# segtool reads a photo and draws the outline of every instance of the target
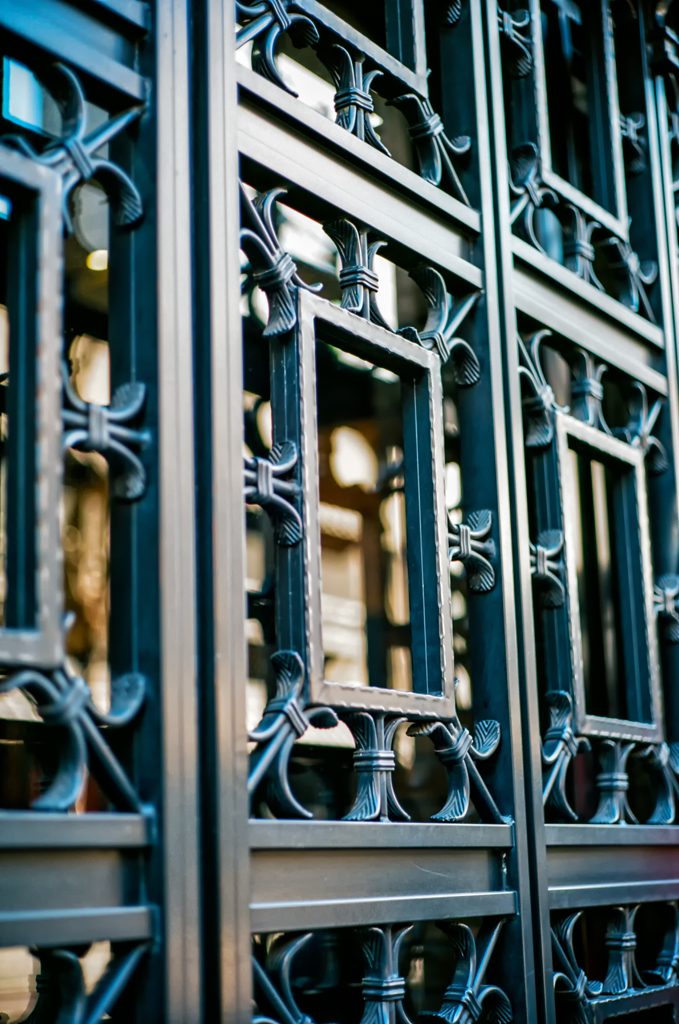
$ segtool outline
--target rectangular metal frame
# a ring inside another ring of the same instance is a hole
[[[312,700],[344,707],[361,708],[435,717],[455,716],[452,637],[448,573],[443,444],[443,400],[438,355],[307,292],[300,292],[298,369],[300,382],[304,547],[310,692]],[[411,380],[407,385],[404,418],[406,525],[409,550],[418,549],[418,561],[408,559],[413,658],[413,682],[417,684],[419,670],[424,666],[424,679],[420,676],[421,691],[412,693],[324,681],[322,652],[320,540],[315,357],[316,338],[320,336],[343,349]],[[420,590],[421,603],[412,599]],[[425,656],[419,660],[415,651],[421,650]]]
[[[556,412],[555,416],[556,428],[556,449],[559,467],[570,632],[573,690],[578,734],[653,741],[663,739],[662,716],[657,644],[653,603],[653,590],[644,455],[641,450],[565,414]],[[567,457],[571,438],[580,446],[589,449],[604,462],[621,463],[629,467],[634,475],[638,537],[642,592],[636,595],[629,593],[628,598],[643,613],[650,693],[651,723],[633,722],[597,716],[587,713],[583,669],[582,637],[573,532],[574,526],[566,493],[573,485]]]
[[[597,0],[601,12],[608,111],[608,122],[611,139],[611,152],[613,177],[617,214],[613,214],[556,173],[552,167],[547,100],[546,77],[541,18],[541,0],[530,0],[536,88],[536,104],[538,143],[541,165],[541,176],[545,184],[553,189],[565,199],[583,210],[621,238],[627,240],[629,236],[626,193],[624,180],[623,159],[620,129],[620,112],[618,102],[613,34],[608,24],[611,18],[608,0]]]
[[[34,328],[37,371],[35,394],[36,437],[35,456],[36,516],[35,520],[36,566],[36,629],[0,627],[0,665],[45,668],[58,667],[63,661],[63,631],[62,554],[60,534],[60,503],[62,472],[61,431],[61,380],[60,365],[62,288],[60,279],[62,262],[61,176],[0,144],[0,189],[6,181],[12,190],[33,193],[37,206],[37,236],[33,242],[37,272],[35,320]],[[28,225],[20,230],[31,230]]]

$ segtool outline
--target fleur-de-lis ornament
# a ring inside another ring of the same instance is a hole
[[[498,26],[503,63],[513,78],[525,78],[530,72],[533,65],[530,38],[528,34],[530,23],[530,12],[526,10],[509,12],[498,10]]]
[[[86,99],[78,77],[70,68],[61,63],[41,67],[37,75],[55,101],[61,113],[63,135],[38,153],[25,137],[12,135],[3,137],[2,142],[19,150],[37,162],[54,170],[62,176],[63,216],[66,231],[71,234],[73,227],[69,206],[71,194],[79,183],[94,180],[102,187],[111,204],[115,224],[120,227],[130,227],[138,222],[143,214],[142,200],[136,185],[121,168],[110,160],[97,155],[101,149],[142,115],[144,106],[137,106],[121,113],[88,132],[88,116]]]
[[[279,243],[273,220],[274,203],[287,191],[280,187],[258,195],[252,200],[241,182],[240,187],[242,228],[240,234],[240,243],[251,264],[254,284],[258,285],[266,294],[269,302],[269,318],[263,333],[264,337],[278,336],[292,329],[297,322],[297,291],[300,287],[313,292],[321,288],[321,284],[309,285],[302,281],[297,272],[297,268],[289,254],[283,251]]]
[[[589,283],[594,285],[598,290],[605,291],[594,270],[595,250],[592,240],[593,234],[602,227],[598,222],[588,217],[577,207],[570,203],[563,203],[558,206],[558,213],[564,229],[563,249],[565,266],[579,277]]]
[[[111,684],[111,704],[108,712],[103,712],[93,703],[89,688],[83,679],[60,669],[48,674],[32,670],[24,670],[0,681],[0,694],[18,689],[23,691],[35,702],[37,712],[46,724],[59,727],[58,750],[58,767],[47,789],[33,803],[33,810],[52,811],[69,811],[82,792],[89,762],[88,751],[93,755],[93,771],[118,809],[142,814],[143,808],[138,795],[98,726],[118,727],[129,724],[138,714],[144,702],[146,691],[145,678],[136,672],[113,678]]]
[[[456,721],[450,723],[434,722],[413,723],[408,730],[409,736],[428,736],[433,744],[438,758],[445,768],[448,776],[448,795],[444,807],[431,817],[433,821],[447,822],[462,821],[468,815],[471,799],[483,821],[499,824],[509,820],[501,814],[475,763],[488,760],[499,747],[501,736],[499,723],[491,720],[477,722],[473,736]]]
[[[679,576],[672,574],[666,574],[659,578],[654,587],[654,608],[656,617],[661,624],[661,637],[664,642],[674,644],[679,643]]]
[[[383,73],[376,69],[366,73],[363,66],[365,58],[362,54],[354,58],[343,46],[335,45],[328,50],[319,50],[319,55],[332,75],[336,89],[334,100],[336,115],[336,123],[350,133],[388,156],[391,155],[374,130],[370,117],[374,112],[374,104],[371,93],[372,83]]]
[[[629,404],[630,418],[627,426],[614,433],[634,447],[640,448],[644,455],[647,471],[653,476],[662,475],[669,467],[669,460],[663,444],[652,433],[662,408],[662,399],[657,399],[649,410],[648,394],[644,385],[639,382],[633,382]]]
[[[251,763],[247,787],[249,796],[253,796],[262,781],[267,780],[267,801],[272,811],[280,818],[311,818],[313,814],[301,805],[291,790],[288,775],[288,765],[294,742],[303,735],[310,724],[322,729],[333,728],[339,721],[334,711],[324,706],[307,708],[304,696],[304,663],[295,651],[279,651],[270,659],[276,676],[276,695],[266,704],[260,724],[247,737],[257,745],[251,756]]]
[[[490,534],[492,527],[492,513],[487,509],[469,513],[466,524],[453,522],[449,515],[448,537],[450,562],[462,562],[466,569],[468,586],[471,591],[478,593],[486,593],[492,590],[496,581],[494,568],[490,560],[495,554],[495,544]]]
[[[585,738],[576,736],[573,729],[573,703],[570,694],[564,691],[549,691],[545,697],[550,713],[550,725],[546,733],[542,746],[543,780],[543,806],[553,808],[562,819],[575,822],[579,819],[569,803],[566,794],[566,779],[569,766],[576,754],[590,749],[589,741]]]
[[[607,365],[597,362],[585,349],[575,349],[572,368],[573,377],[571,386],[572,406],[572,412],[574,416],[591,426],[601,430],[610,435],[611,430],[606,421],[603,411],[603,403],[604,395],[603,378],[608,369]]]
[[[658,264],[652,260],[641,261],[637,253],[633,251],[630,242],[611,236],[607,241],[609,252],[609,268],[620,282],[619,300],[634,312],[641,312],[653,323],[657,322],[645,288],[654,283],[658,275]]]
[[[293,474],[298,462],[298,448],[292,441],[275,444],[267,457],[244,458],[244,494],[246,503],[262,507],[274,524],[276,541],[283,546],[292,546],[298,543],[302,536],[302,522],[300,514],[292,503],[299,495],[299,487],[294,479],[287,479]]]
[[[363,930],[359,935],[365,963],[365,970],[361,987],[365,1004],[361,1024],[411,1024],[403,1006],[406,991],[405,978],[399,974],[399,955],[403,941],[412,929],[412,924],[397,928],[387,925]]]
[[[236,33],[236,49],[253,40],[252,65],[255,71],[292,95],[299,95],[282,80],[275,63],[277,41],[281,33],[287,33],[296,47],[315,46],[319,43],[318,30],[311,19],[299,13],[290,13],[291,0],[255,0],[251,3],[244,0],[236,0],[236,9],[239,22],[243,25]]]
[[[397,332],[420,344],[425,348],[437,351],[443,364],[450,362],[455,383],[467,388],[479,382],[481,374],[479,362],[471,346],[464,339],[456,338],[455,334],[482,294],[481,290],[475,290],[455,303],[447,290],[444,280],[438,271],[427,266],[413,268],[409,275],[418,285],[424,294],[428,307],[426,324],[420,332],[409,326]]]
[[[143,495],[146,487],[146,472],[140,459],[133,449],[143,449],[150,441],[149,431],[137,429],[129,425],[141,416],[146,397],[146,386],[140,382],[130,382],[122,385],[116,389],[109,405],[105,406],[83,401],[77,393],[71,382],[67,365],[62,362],[62,372],[64,397],[62,416],[64,431],[62,443],[64,449],[72,448],[98,452],[106,458],[111,468],[111,490],[115,497],[130,501],[138,499]]]
[[[554,433],[554,410],[569,411],[556,403],[554,392],[548,383],[541,365],[540,346],[544,338],[551,335],[551,331],[544,329],[535,333],[525,340],[519,335],[517,340],[519,351],[519,373],[522,383],[526,385],[528,393],[523,400],[523,409],[526,416],[526,429],[524,441],[526,447],[544,447],[551,443]]]
[[[509,1024],[513,1019],[512,1006],[505,992],[496,986],[484,984],[485,975],[504,923],[501,918],[489,931],[484,929],[478,939],[484,940],[480,955],[477,954],[477,941],[468,925],[455,922],[442,922],[437,925],[453,942],[457,958],[453,980],[446,990],[441,1008],[437,1011],[426,1011],[419,1016],[421,1022],[446,1022],[450,1024]]]
[[[629,779],[626,768],[628,759],[637,744],[633,742],[607,739],[603,741],[599,749],[599,754],[602,770],[596,777],[596,784],[600,794],[599,807],[590,822],[597,824],[619,824],[625,822],[633,824],[638,823],[628,801]]]
[[[342,715],[354,737],[356,746],[353,756],[353,765],[358,781],[357,792],[353,807],[344,817],[344,821],[409,821],[410,817],[399,803],[393,788],[393,774],[396,764],[395,754],[392,748],[396,730],[406,719],[396,716],[389,716],[379,712],[373,713],[358,711]]]
[[[433,109],[429,100],[414,93],[407,93],[388,101],[402,110],[409,124],[409,132],[418,160],[420,176],[426,181],[436,186],[446,180],[455,196],[469,207],[470,203],[454,165],[454,160],[467,154],[471,148],[471,137],[464,135],[449,140],[440,117]]]
[[[540,161],[537,148],[534,143],[525,143],[515,148],[512,155],[509,183],[512,199],[510,223],[516,226],[530,244],[546,255],[546,251],[538,239],[535,228],[535,211],[543,207],[557,207],[558,198],[555,192],[544,184],[541,176]]]
[[[565,588],[559,576],[564,567],[560,557],[563,551],[564,541],[563,532],[559,530],[541,531],[535,545],[530,544],[530,565],[533,582],[539,587],[541,594],[541,603],[544,608],[555,609],[563,606],[565,599]]]
[[[373,267],[374,258],[379,249],[387,243],[381,240],[368,244],[367,231],[358,229],[355,224],[345,219],[340,219],[324,225],[324,231],[336,245],[342,262],[339,279],[342,290],[342,307],[386,329],[391,330],[381,313],[377,304],[377,293],[379,289],[379,278]]]

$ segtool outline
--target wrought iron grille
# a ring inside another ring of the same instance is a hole
[[[263,1024],[675,1021],[679,1005],[678,821],[679,771],[679,396],[677,385],[679,94],[679,14],[668,0],[195,0],[3,0],[0,16],[0,1018],[41,1022],[253,1020]]]

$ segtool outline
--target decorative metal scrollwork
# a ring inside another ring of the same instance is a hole
[[[270,659],[276,676],[276,695],[266,704],[260,724],[249,735],[249,739],[258,745],[252,755],[248,783],[248,794],[252,797],[265,776],[267,783],[267,801],[271,809],[278,817],[311,818],[312,814],[300,804],[292,792],[288,777],[289,759],[295,740],[302,736],[310,724],[322,729],[331,728],[338,724],[338,717],[331,708],[323,706],[306,708],[304,697],[304,663],[295,651],[279,651]]]
[[[387,925],[383,927],[372,927],[360,933],[360,940],[365,962],[365,971],[361,987],[365,1005],[360,1024],[403,1024],[411,1024],[403,1006],[406,989],[405,978],[399,974],[399,952],[404,939],[412,929],[412,924],[395,929]]]
[[[342,716],[354,736],[356,747],[353,756],[353,765],[358,777],[357,793],[353,807],[343,818],[347,821],[409,821],[410,817],[398,802],[394,791],[392,778],[396,762],[392,747],[397,728],[406,719],[377,712],[372,714],[360,711],[347,713]]]
[[[651,260],[641,261],[628,242],[612,236],[607,242],[607,246],[612,255],[609,259],[609,268],[620,282],[620,301],[635,313],[642,312],[653,323],[657,322],[645,289],[656,281],[658,273],[658,264]]]
[[[594,233],[602,227],[597,221],[587,217],[578,207],[571,203],[562,203],[554,211],[559,214],[564,231],[563,248],[565,266],[583,280],[593,285],[600,291],[604,291],[604,287],[598,278],[594,270],[595,250],[592,240]]]
[[[654,607],[656,618],[660,620],[662,627],[660,634],[663,641],[672,644],[679,644],[679,576],[672,574],[667,574],[659,578],[654,587]]]
[[[675,822],[677,811],[677,800],[679,796],[679,744],[673,743],[669,745],[664,742],[657,745],[651,745],[637,755],[644,763],[653,783],[656,799],[654,811],[646,824],[671,824]]]
[[[363,67],[365,58],[362,54],[354,58],[343,46],[335,45],[328,50],[319,50],[319,55],[331,73],[336,89],[334,104],[336,115],[336,123],[350,133],[388,156],[391,155],[374,130],[370,117],[374,112],[374,103],[370,92],[373,81],[383,73],[377,68],[365,74]]]
[[[602,982],[589,980],[577,962],[574,947],[574,929],[583,912],[579,911],[567,916],[552,927],[552,945],[555,970],[553,980],[557,1001],[568,1008],[570,1024],[590,1024],[589,1002],[601,993]]]
[[[252,65],[255,71],[292,95],[297,97],[297,93],[284,82],[279,73],[275,61],[277,40],[281,33],[287,33],[296,47],[316,46],[319,41],[318,31],[313,21],[304,15],[297,13],[290,13],[291,0],[257,0],[249,3],[244,0],[236,0],[237,19],[244,25],[236,33],[236,49],[253,40]]]
[[[498,10],[498,28],[500,35],[500,42],[503,61],[510,74],[514,78],[524,78],[530,73],[533,63],[530,38],[523,35],[530,27],[530,12],[526,10],[516,11],[512,13]]]
[[[650,985],[676,984],[679,980],[679,906],[673,901],[668,903],[667,907],[670,912],[668,924],[666,928],[662,947],[656,959],[656,963],[650,971],[643,972],[644,981]]]
[[[457,959],[453,980],[445,992],[443,1003],[439,1011],[425,1011],[418,1018],[422,1021],[444,1021],[450,1024],[475,1024],[480,1021],[486,1024],[509,1024],[513,1019],[512,1006],[505,992],[498,987],[484,984],[484,977],[504,923],[501,919],[490,931],[480,955],[477,955],[477,943],[471,930],[466,924],[447,922],[442,922],[437,925],[453,941]]]
[[[634,824],[638,822],[630,807],[627,795],[629,788],[629,779],[626,768],[628,759],[635,747],[635,742],[607,739],[602,742],[598,752],[602,770],[596,777],[596,784],[600,794],[599,807],[590,822],[598,824],[618,824],[624,822]]]
[[[287,191],[281,187],[258,195],[251,201],[242,183],[240,187],[242,228],[240,234],[240,243],[249,260],[253,270],[253,280],[265,293],[269,301],[269,318],[263,333],[265,337],[276,336],[290,331],[297,324],[297,289],[304,288],[310,291],[318,291],[322,285],[308,285],[299,278],[296,266],[289,254],[281,249],[273,222],[273,207],[278,198]]]
[[[495,585],[495,571],[490,560],[495,554],[494,540],[489,536],[492,528],[492,512],[488,510],[478,510],[468,515],[466,524],[456,524],[449,517],[448,536],[450,562],[462,562],[467,572],[467,581],[469,589],[476,593],[486,593],[492,590]]]
[[[589,352],[583,349],[576,349],[574,353],[574,361],[572,369],[573,376],[571,390],[573,407],[572,412],[574,416],[591,426],[611,435],[611,431],[605,419],[603,412],[604,390],[602,380],[608,368],[605,364],[596,362]]]
[[[433,109],[429,100],[414,93],[408,93],[397,97],[389,102],[403,111],[409,123],[409,133],[417,154],[420,176],[426,181],[438,187],[445,178],[452,189],[455,196],[469,207],[470,203],[454,165],[454,160],[470,152],[472,139],[468,136],[458,136],[451,141],[447,136],[441,118]]]
[[[627,168],[630,174],[639,174],[647,168],[646,144],[640,133],[645,126],[646,120],[644,115],[640,113],[634,113],[628,116],[621,115],[620,119],[621,131],[623,142],[623,151]]]
[[[409,275],[421,288],[428,305],[427,319],[423,331],[418,331],[411,327],[401,329],[398,333],[420,344],[425,348],[437,351],[444,365],[450,360],[455,383],[467,388],[479,382],[481,374],[479,362],[471,346],[463,339],[454,337],[456,332],[479,299],[482,292],[477,290],[464,297],[455,304],[448,292],[444,281],[439,272],[430,267],[422,266],[411,270]]]
[[[649,410],[648,394],[644,385],[635,381],[632,386],[632,393],[629,405],[630,419],[627,427],[616,431],[616,435],[635,447],[639,447],[644,454],[647,469],[651,476],[662,475],[669,467],[669,460],[664,446],[652,433],[662,408],[662,401],[658,398]]]
[[[540,589],[542,607],[552,609],[562,607],[565,600],[565,588],[558,574],[563,573],[563,562],[560,557],[563,551],[564,541],[563,532],[559,530],[541,531],[535,545],[530,544],[530,558],[531,574],[533,581]]]
[[[546,254],[535,233],[535,211],[545,206],[552,207],[557,205],[558,197],[554,190],[545,185],[541,177],[540,162],[538,151],[534,143],[525,143],[515,148],[512,154],[512,172],[509,179],[510,192],[514,199],[511,206],[510,223],[517,226],[528,241],[541,252]]]
[[[141,498],[146,489],[146,472],[138,455],[133,451],[133,447],[143,449],[150,441],[149,430],[139,430],[129,425],[141,416],[146,397],[146,386],[140,382],[131,382],[121,385],[116,389],[108,406],[87,403],[79,397],[71,382],[67,365],[63,363],[62,368],[64,399],[62,418],[64,428],[63,449],[75,448],[85,451],[96,451],[106,458],[111,469],[111,491],[115,497],[131,501]]]
[[[290,982],[293,962],[302,949],[306,948],[314,933],[307,933],[300,936],[278,936],[273,942],[265,956],[263,967],[257,954],[261,948],[261,944],[256,945],[252,957],[255,989],[257,1000],[267,1012],[275,1014],[281,1022],[299,1024],[313,1024],[312,1019],[301,1012],[295,1000]],[[252,1024],[277,1024],[269,1017],[255,1014]]]
[[[379,278],[373,267],[374,256],[385,243],[381,239],[368,245],[366,231],[358,229],[353,223],[345,219],[340,219],[324,225],[324,230],[336,245],[342,262],[339,279],[342,290],[342,308],[355,313],[387,330],[391,329],[380,312],[376,298],[379,287]]]
[[[528,385],[530,396],[523,399],[523,409],[526,416],[526,429],[524,441],[526,447],[544,447],[551,443],[554,433],[553,410],[568,411],[556,403],[553,390],[547,381],[541,364],[540,345],[543,339],[551,335],[551,331],[544,329],[539,331],[526,340],[518,336],[519,358],[519,374],[522,382]]]
[[[578,816],[569,804],[566,794],[566,776],[571,761],[579,752],[589,750],[591,746],[586,738],[576,736],[573,730],[573,702],[571,696],[564,691],[552,691],[547,693],[545,698],[550,711],[550,725],[545,735],[542,747],[543,777],[543,806],[553,808],[561,818],[571,821],[578,821]]]
[[[137,106],[121,113],[88,133],[87,128],[87,104],[81,84],[75,73],[62,62],[40,68],[38,77],[55,101],[61,113],[64,136],[49,144],[41,152],[37,152],[25,137],[12,135],[3,137],[2,142],[18,149],[35,161],[56,171],[63,178],[63,217],[66,230],[70,233],[73,229],[69,206],[70,195],[79,183],[94,180],[102,187],[112,206],[115,224],[120,227],[130,227],[138,222],[143,214],[142,200],[136,185],[116,163],[95,155],[141,115],[145,107]]]
[[[605,942],[609,955],[608,969],[601,991],[602,995],[619,994],[629,990],[644,987],[644,983],[636,967],[635,954],[637,946],[637,938],[634,929],[634,921],[638,908],[618,907],[613,910],[606,934]]]
[[[138,714],[144,702],[146,691],[145,678],[136,672],[111,679],[111,708],[106,714],[93,704],[89,688],[83,679],[60,669],[49,674],[27,669],[0,681],[0,694],[21,689],[35,703],[37,712],[47,725],[60,727],[56,741],[59,759],[57,768],[45,791],[33,803],[33,809],[44,811],[67,811],[72,808],[82,791],[91,754],[93,772],[118,809],[143,813],[143,807],[137,794],[98,726],[118,727],[129,724]]]
[[[40,971],[36,978],[37,1000],[29,1017],[24,1019],[28,1022],[55,1021],[82,1024],[93,1024],[108,1014],[132,977],[144,955],[151,949],[151,942],[142,942],[116,951],[106,970],[92,991],[88,993],[81,962],[74,950],[62,948],[33,950],[40,961]]]
[[[446,723],[438,722],[415,723],[408,728],[408,736],[428,736],[432,742],[437,756],[445,768],[448,776],[448,797],[442,810],[432,816],[432,820],[443,822],[461,821],[468,815],[472,793],[474,805],[483,821],[499,824],[510,820],[502,816],[474,762],[488,760],[499,747],[501,736],[499,723],[490,719],[476,723],[474,737],[457,722]]]
[[[262,507],[270,517],[274,526],[276,541],[283,546],[294,546],[302,539],[302,521],[299,513],[292,503],[299,495],[299,486],[294,480],[284,478],[293,475],[298,463],[298,448],[291,440],[273,445],[268,457],[244,457],[244,494],[246,503]]]

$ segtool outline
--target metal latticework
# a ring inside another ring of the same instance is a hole
[[[0,25],[0,1020],[53,1024],[121,1022],[336,1024],[677,1021],[679,1010],[679,396],[677,380],[679,105],[679,12],[669,0],[329,0],[2,0]]]

